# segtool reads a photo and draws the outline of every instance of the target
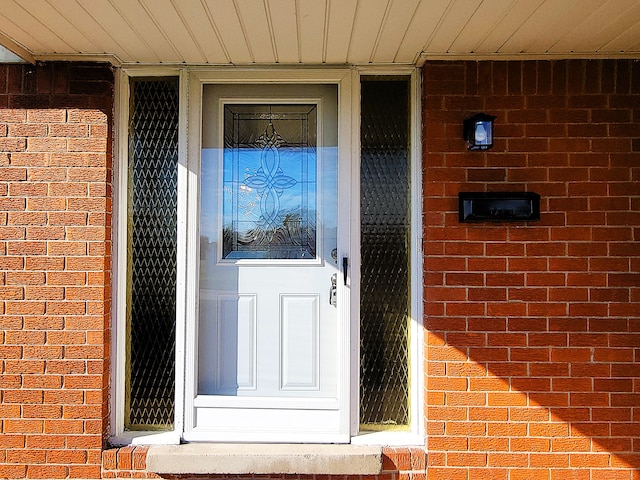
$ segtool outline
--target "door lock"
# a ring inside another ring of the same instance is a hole
[[[329,301],[331,305],[335,307],[337,304],[337,275],[335,272],[331,277],[331,285],[329,295]]]

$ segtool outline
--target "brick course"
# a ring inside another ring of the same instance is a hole
[[[424,68],[424,159],[423,163],[425,296],[428,477],[432,479],[473,479],[636,478],[640,462],[639,424],[640,266],[638,199],[640,195],[640,114],[640,66],[633,61],[570,61],[488,62],[428,62]],[[528,223],[458,224],[457,195],[459,191],[533,191],[541,194],[541,221]],[[495,116],[495,147],[487,152],[466,152],[461,135],[462,119],[481,111]]]
[[[55,63],[35,65],[0,65],[0,211],[0,249],[3,253],[0,279],[1,337],[0,384],[2,403],[0,446],[0,478],[99,478],[101,470],[101,450],[108,426],[109,319],[110,245],[111,138],[113,73],[107,65]],[[94,91],[87,91],[84,80],[87,75],[100,79],[90,82]]]

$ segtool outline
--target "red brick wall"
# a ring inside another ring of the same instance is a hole
[[[108,404],[111,193],[111,123],[113,76],[109,66],[56,63],[37,66],[0,65],[0,287],[0,478],[33,478],[100,477],[102,440],[107,427]]]
[[[639,479],[640,447],[640,63],[628,61],[428,62],[424,69],[424,281],[426,340],[426,415],[429,480],[484,479]],[[509,191],[534,191],[541,195],[541,221],[529,223],[459,224],[456,195],[461,191]],[[487,153],[467,152],[461,135],[462,119],[479,111],[495,115],[495,147]]]
[[[427,472],[430,479],[633,479],[640,468],[640,133],[640,64],[628,61],[427,63],[424,70],[425,131],[424,188],[426,375]],[[144,448],[101,452],[108,423],[110,276],[112,72],[105,66],[56,63],[37,66],[0,66],[0,383],[0,478],[144,476]],[[457,218],[457,192],[469,190],[531,190],[542,194],[542,220],[534,223],[459,225]],[[467,153],[461,138],[462,119],[478,110],[496,115],[496,146],[488,153]],[[403,451],[387,453],[384,478],[420,478],[425,470]]]

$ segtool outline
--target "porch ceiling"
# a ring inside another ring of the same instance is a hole
[[[424,58],[640,57],[640,2],[636,0],[3,0],[0,12],[0,44],[29,61],[60,59],[108,59],[115,63],[266,64],[413,64]]]

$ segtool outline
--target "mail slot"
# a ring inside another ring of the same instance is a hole
[[[531,221],[540,219],[540,196],[533,192],[459,192],[459,222],[498,222]]]

